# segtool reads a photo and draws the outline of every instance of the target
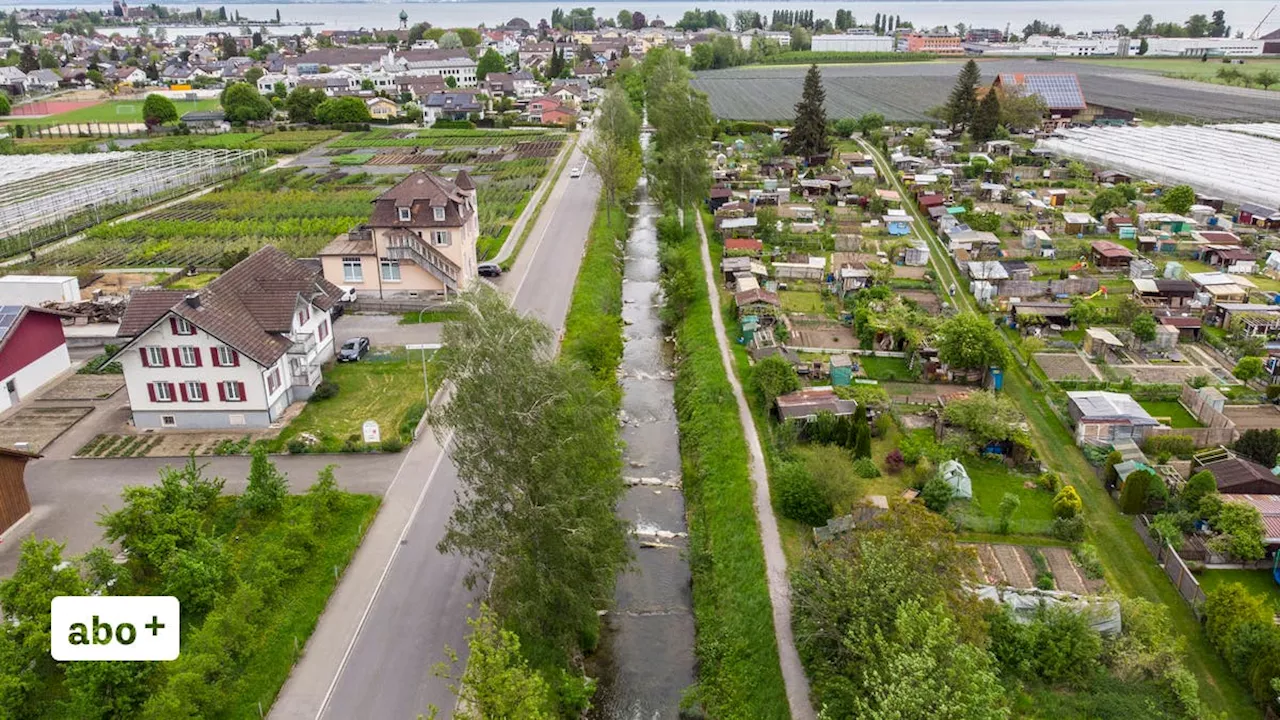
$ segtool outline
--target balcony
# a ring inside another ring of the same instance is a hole
[[[321,369],[319,365],[294,362],[290,366],[290,385],[296,387],[313,387],[319,383],[321,379]]]
[[[388,238],[387,258],[401,260],[407,259],[420,266],[443,283],[445,287],[454,290],[458,289],[459,266],[436,250],[413,235],[406,233],[396,233]]]
[[[292,343],[286,353],[290,355],[307,355],[315,349],[318,343],[315,334],[313,333],[302,337],[291,337]]]

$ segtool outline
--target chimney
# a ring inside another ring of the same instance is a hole
[[[184,302],[190,307],[194,309],[199,309],[201,306],[200,296],[197,292],[189,295],[184,298]]]

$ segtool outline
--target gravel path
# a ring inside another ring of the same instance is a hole
[[[793,720],[816,720],[810,697],[809,684],[796,648],[791,623],[792,608],[786,558],[781,543],[777,522],[772,510],[768,478],[762,450],[751,413],[732,363],[715,280],[718,270],[712,266],[707,239],[700,215],[694,215],[701,242],[701,257],[712,310],[712,317],[722,361],[734,393],[750,454],[750,470],[755,493],[754,505],[760,529],[773,614],[773,623],[781,668]]]

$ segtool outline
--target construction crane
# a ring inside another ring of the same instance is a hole
[[[1251,39],[1258,39],[1258,34],[1260,30],[1271,16],[1277,10],[1277,5],[1273,5],[1273,6],[1253,30],[1249,37]]]

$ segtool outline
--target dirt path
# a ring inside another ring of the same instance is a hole
[[[712,309],[712,318],[723,363],[737,403],[741,422],[750,453],[750,470],[755,493],[754,506],[760,528],[773,615],[773,623],[781,668],[793,720],[815,720],[816,716],[812,707],[808,680],[796,649],[791,623],[791,602],[786,560],[781,543],[777,522],[772,510],[768,478],[762,449],[752,416],[732,362],[715,281],[718,270],[712,266],[707,239],[700,215],[694,215],[701,242],[701,257]]]

